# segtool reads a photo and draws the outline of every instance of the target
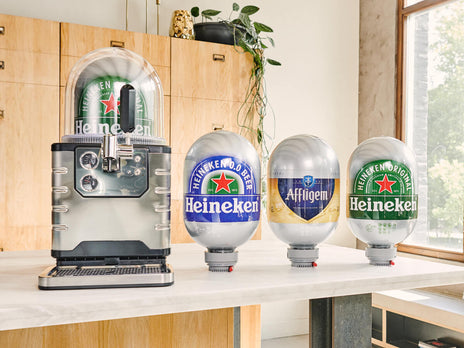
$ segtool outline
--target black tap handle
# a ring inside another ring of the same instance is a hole
[[[133,132],[135,128],[135,113],[136,95],[136,91],[132,85],[126,84],[121,88],[120,93],[120,126],[124,133],[128,133]]]

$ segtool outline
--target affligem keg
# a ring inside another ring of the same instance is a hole
[[[366,255],[372,265],[394,265],[393,260],[396,256],[396,249],[395,244],[401,242],[411,234],[417,221],[418,203],[418,196],[416,192],[416,162],[414,152],[401,141],[391,137],[375,137],[367,140],[360,144],[351,155],[348,168],[347,203],[347,215],[349,225],[355,236],[367,244]]]
[[[227,131],[216,131],[200,137],[191,147],[186,156],[184,166],[184,197],[183,208],[185,225],[191,237],[198,243],[207,248],[205,255],[205,261],[209,266],[209,271],[225,272],[233,270],[233,266],[237,263],[238,255],[235,249],[251,238],[255,232],[259,223],[260,215],[260,162],[258,154],[254,148],[243,136]]]
[[[333,149],[324,141],[316,136],[306,135],[297,135],[284,140],[276,147],[271,156],[268,169],[268,218],[271,229],[278,238],[289,245],[287,255],[293,267],[309,267],[316,266],[315,262],[319,256],[317,245],[325,240],[335,229],[338,223],[340,199],[340,185],[339,181],[340,173],[338,159]]]

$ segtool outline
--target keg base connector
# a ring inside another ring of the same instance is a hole
[[[368,246],[366,249],[365,254],[368,259],[371,265],[382,266],[390,266],[394,265],[393,259],[396,257],[397,248],[393,246]]]
[[[205,251],[205,262],[209,267],[209,271],[214,272],[232,272],[233,268],[237,262],[238,258],[238,251],[213,251],[207,250],[209,251]]]
[[[291,263],[292,268],[293,267],[303,268],[314,267],[318,265],[314,262],[319,258],[319,248],[305,249],[290,247],[287,251],[287,256]]]

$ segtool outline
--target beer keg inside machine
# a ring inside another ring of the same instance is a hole
[[[154,68],[142,57],[128,50],[120,48],[105,48],[91,52],[79,60],[70,73],[66,88],[65,113],[65,134],[60,142],[52,145],[52,254],[57,263],[39,275],[39,289],[51,289],[145,286],[160,286],[173,284],[173,273],[165,261],[170,252],[170,150],[163,137],[163,95],[160,80]]]

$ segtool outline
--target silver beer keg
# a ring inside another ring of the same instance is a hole
[[[215,131],[199,138],[191,147],[186,156],[184,166],[184,197],[183,208],[185,225],[191,237],[198,243],[207,248],[205,259],[210,271],[219,271],[224,272],[232,270],[238,259],[236,248],[244,243],[252,237],[259,223],[260,215],[260,162],[258,154],[254,148],[243,136],[227,131]]]
[[[352,154],[349,163],[347,193],[348,197],[347,206],[347,214],[349,226],[356,237],[367,244],[366,255],[372,265],[394,265],[393,260],[396,256],[396,249],[394,245],[401,242],[411,234],[417,221],[418,201],[416,191],[416,163],[415,156],[412,150],[399,140],[391,137],[375,137],[365,141],[358,146]]]
[[[325,240],[336,229],[340,210],[340,173],[338,159],[333,149],[324,141],[316,136],[306,135],[297,135],[284,140],[276,147],[271,156],[268,168],[268,218],[271,229],[278,238],[290,246],[287,255],[293,267],[309,267],[316,266],[315,262],[319,256],[317,245]]]

